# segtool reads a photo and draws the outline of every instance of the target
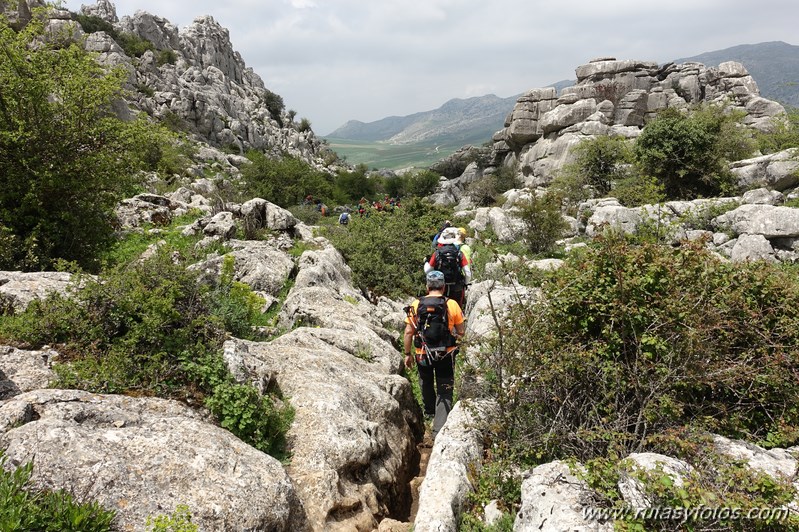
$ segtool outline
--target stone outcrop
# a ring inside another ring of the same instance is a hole
[[[230,433],[209,423],[202,414],[176,402],[162,399],[101,395],[72,390],[38,390],[16,396],[0,405],[0,445],[12,466],[35,460],[32,482],[34,487],[46,489],[64,489],[116,510],[120,529],[142,530],[147,518],[172,512],[181,503],[191,508],[193,522],[203,530],[270,530],[292,532],[306,529],[302,508],[293,484],[279,461],[245,444]]]
[[[23,350],[8,346],[0,346],[0,401],[7,399],[25,392],[47,387],[54,378],[54,374],[51,368],[53,361],[58,357],[58,353],[52,349],[34,350]]]
[[[557,532],[577,530],[585,532],[609,532],[613,530],[613,523],[590,520],[583,514],[584,507],[597,507],[597,496],[591,491],[586,482],[578,478],[564,461],[557,461],[540,465],[525,475],[522,485],[521,505],[514,524],[514,532]]]
[[[482,436],[479,420],[489,406],[467,401],[458,401],[448,415],[447,422],[436,437],[424,481],[420,490],[418,511],[415,518],[414,532],[430,532],[457,531],[460,520],[460,515],[468,494],[472,491],[471,478],[480,471],[483,453]]]
[[[0,271],[0,310],[5,309],[14,312],[23,312],[33,300],[46,298],[51,293],[66,295],[72,285],[72,275],[65,272],[32,272]]]
[[[225,358],[233,374],[264,389],[274,385],[289,397],[296,417],[288,435],[293,462],[287,470],[295,484],[312,528],[316,530],[372,530],[383,517],[407,514],[410,507],[409,481],[416,473],[410,466],[416,453],[415,442],[422,436],[421,412],[416,404],[408,380],[398,375],[403,359],[391,342],[397,333],[383,328],[384,317],[350,283],[350,272],[339,253],[322,238],[315,241],[319,249],[307,251],[301,257],[294,287],[289,293],[280,315],[280,324],[290,332],[271,341],[261,343],[232,340],[225,344]]]
[[[553,88],[533,89],[521,95],[502,128],[493,137],[494,152],[493,165],[517,165],[527,187],[548,184],[570,159],[569,151],[583,140],[599,135],[618,135],[631,139],[637,137],[642,129],[659,111],[669,108],[681,109],[703,102],[724,103],[747,114],[744,123],[753,128],[765,131],[772,127],[772,118],[786,112],[780,104],[760,97],[756,83],[740,63],[728,62],[715,67],[707,67],[699,63],[658,65],[654,62],[600,58],[576,68],[577,84],[563,89],[559,96]],[[751,171],[742,168],[738,171],[744,179],[751,179]],[[782,186],[791,186],[788,179],[771,178]],[[773,170],[774,174],[784,174],[778,164]],[[767,165],[772,163],[758,161],[751,164]]]
[[[327,169],[323,157],[327,150],[311,129],[301,131],[285,110],[280,97],[267,89],[261,79],[233,48],[228,30],[220,25],[210,16],[200,16],[189,25],[180,29],[164,18],[142,11],[119,19],[113,3],[107,0],[100,0],[95,4],[82,6],[81,13],[96,16],[113,25],[117,34],[132,34],[152,43],[154,50],[148,50],[140,57],[129,57],[111,35],[101,32],[88,35],[85,41],[86,48],[97,53],[101,64],[111,67],[121,67],[127,71],[128,104],[133,112],[142,111],[158,119],[168,121],[188,131],[214,146],[237,150],[240,154],[249,149],[260,150],[275,156],[286,153],[303,160],[321,170]],[[55,10],[49,23],[51,33],[68,26],[76,39],[84,36],[80,26],[69,20],[69,12]],[[23,23],[30,19],[28,4],[20,1],[19,13],[13,15]],[[119,110],[122,115],[131,116],[128,110]]]

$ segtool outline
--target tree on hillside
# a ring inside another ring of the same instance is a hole
[[[729,162],[745,158],[752,154],[755,147],[750,132],[741,125],[742,114],[728,112],[717,106],[707,105],[686,114],[677,109],[669,108],[662,112],[643,129],[634,146],[634,155],[644,174],[654,176],[664,185],[667,197],[689,199],[702,196],[707,197],[734,191],[734,183],[728,167]]]
[[[125,124],[113,115],[112,102],[120,97],[121,84],[125,74],[122,70],[106,71],[77,43],[55,44],[52,38],[44,38],[43,24],[35,19],[19,32],[15,32],[4,18],[0,16],[0,268],[35,270],[50,268],[57,259],[73,260],[85,267],[96,267],[96,257],[113,236],[112,209],[122,194],[131,190],[136,170],[142,165],[142,151],[164,140],[156,140],[144,119]]]

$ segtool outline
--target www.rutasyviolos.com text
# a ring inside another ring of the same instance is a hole
[[[770,508],[752,508],[712,507],[700,505],[689,508],[673,507],[627,508],[597,508],[587,507],[583,509],[583,518],[592,521],[639,520],[676,521],[683,523],[690,521],[711,521],[749,520],[780,521],[787,519],[791,512],[789,508],[784,507]]]

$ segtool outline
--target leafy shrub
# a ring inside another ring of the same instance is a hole
[[[73,14],[73,19],[78,22],[85,33],[89,34],[103,31],[116,40],[118,35],[112,24],[101,18],[95,15]]]
[[[574,162],[569,165],[569,170],[577,176],[580,181],[592,187],[598,197],[607,196],[615,182],[629,175],[628,167],[632,160],[631,148],[627,140],[623,137],[602,135],[592,139],[586,140],[577,145],[574,150]]]
[[[162,66],[166,64],[175,64],[177,60],[177,55],[175,51],[170,49],[165,50],[160,50],[156,57],[156,62],[158,66]]]
[[[132,191],[136,182],[136,171],[143,167],[141,147],[153,137],[153,127],[143,119],[123,123],[112,114],[112,102],[117,98],[126,73],[120,69],[107,72],[84,50],[75,43],[58,49],[37,38],[44,32],[41,22],[36,19],[18,34],[0,20],[0,46],[5,52],[4,60],[0,62],[0,93],[6,107],[14,113],[0,113],[0,223],[18,244],[11,253],[0,256],[0,268],[34,270],[51,268],[58,258],[77,261],[84,268],[98,268],[97,255],[113,240],[112,213],[117,201]]]
[[[799,412],[793,405],[799,386],[793,376],[799,332],[799,283],[789,269],[771,264],[723,264],[696,242],[678,250],[656,245],[633,246],[618,238],[608,238],[580,256],[572,258],[543,284],[543,302],[516,306],[504,330],[501,362],[486,370],[500,376],[495,392],[503,411],[498,438],[520,454],[542,461],[557,457],[575,457],[583,461],[615,452],[621,456],[650,443],[658,435],[687,425],[771,446],[778,442],[789,445],[799,440]]]
[[[657,179],[647,175],[638,175],[632,174],[616,181],[613,187],[612,195],[618,199],[620,203],[626,207],[635,207],[643,205],[652,205],[660,203],[666,200],[665,191],[663,185],[659,183]]]
[[[523,237],[531,253],[544,253],[552,250],[555,246],[556,241],[562,237],[567,225],[561,214],[560,200],[555,194],[547,194],[540,197],[532,195],[530,200],[519,205],[519,216],[524,224],[525,229]]]
[[[430,170],[421,170],[404,176],[406,194],[410,196],[422,198],[431,195],[437,191],[440,180],[440,175]]]
[[[265,105],[272,118],[282,124],[281,115],[285,108],[284,102],[281,96],[266,89]]]
[[[307,132],[311,130],[311,124],[310,120],[304,117],[303,117],[297,127],[297,131],[302,132]]]
[[[356,202],[363,197],[370,198],[374,196],[376,188],[375,181],[367,175],[368,168],[362,164],[355,167],[354,171],[342,171],[338,173],[335,179],[334,192],[334,196],[337,202],[342,203]]]
[[[102,532],[114,530],[113,523],[115,512],[104,508],[95,502],[80,503],[74,500],[73,496],[64,491],[33,491],[28,484],[33,470],[33,463],[24,464],[11,471],[6,470],[7,457],[0,455],[0,529],[7,531],[22,531],[33,530],[45,532],[79,531],[84,532]]]
[[[777,116],[772,119],[772,127],[770,132],[759,132],[756,137],[759,149],[762,153],[766,154],[778,152],[790,148],[799,147],[799,109],[793,108],[789,108],[786,116]]]
[[[155,51],[155,47],[152,42],[133,33],[127,32],[120,34],[116,40],[128,57],[141,57],[147,51]]]
[[[521,183],[516,174],[516,165],[508,167],[502,166],[495,174],[487,174],[470,184],[466,192],[477,206],[489,206],[496,203],[500,195],[509,190],[519,187]]]
[[[193,524],[191,514],[187,505],[178,505],[173,513],[169,515],[159,515],[154,518],[148,517],[145,525],[150,528],[150,532],[198,532],[198,526]]]
[[[322,172],[316,170],[306,163],[298,159],[287,156],[280,159],[272,159],[261,152],[255,151],[249,151],[246,156],[253,163],[243,168],[242,175],[246,183],[247,190],[251,197],[260,197],[283,207],[287,207],[298,204],[309,194],[317,198],[328,198],[333,194],[332,177]]]
[[[237,384],[230,375],[221,353],[225,322],[239,332],[246,333],[250,322],[231,323],[253,317],[258,300],[251,291],[233,282],[229,270],[223,278],[222,285],[213,291],[197,282],[196,275],[174,260],[172,250],[164,246],[152,259],[116,266],[97,279],[83,277],[81,289],[70,299],[57,295],[32,303],[24,313],[6,318],[0,325],[0,339],[30,346],[56,345],[65,359],[54,367],[59,387],[81,389],[97,393],[122,393],[179,399],[192,404],[205,403],[222,425],[246,442],[263,451],[278,454],[283,444],[282,434],[292,418],[291,410],[279,400],[260,396],[252,386]]]
[[[673,108],[666,109],[645,127],[635,143],[634,156],[643,174],[655,177],[662,183],[669,198],[682,198],[691,199],[701,196],[715,196],[735,190],[734,179],[728,168],[728,162],[745,158],[754,152],[754,145],[750,135],[740,124],[742,116],[736,113],[728,113],[716,106],[709,105],[697,109],[687,114]]]
[[[353,283],[365,292],[369,291],[376,296],[385,295],[399,300],[424,291],[423,261],[432,252],[431,241],[443,221],[451,217],[452,212],[417,199],[413,199],[404,204],[402,209],[396,209],[393,214],[377,214],[364,218],[359,218],[345,229],[337,226],[324,228],[324,233],[343,255],[353,272]]]

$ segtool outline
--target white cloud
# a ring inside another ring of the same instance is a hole
[[[464,98],[492,93],[505,97],[564,79],[573,79],[575,67],[601,55],[662,62],[740,44],[779,40],[796,44],[795,20],[799,19],[799,4],[792,0],[761,0],[755,4],[742,0],[671,0],[667,2],[647,2],[639,0],[573,0],[567,3],[535,0],[382,0],[368,3],[361,0],[264,0],[192,1],[116,0],[118,14],[123,17],[141,9],[166,18],[182,28],[199,15],[209,14],[229,30],[233,45],[263,79],[266,86],[283,97],[286,105],[311,121],[316,132],[325,135],[351,118],[367,121],[433,109],[453,98]],[[80,0],[67,0],[66,7],[79,10]]]

